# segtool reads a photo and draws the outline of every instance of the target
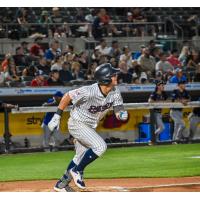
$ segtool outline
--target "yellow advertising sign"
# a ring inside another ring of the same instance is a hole
[[[17,114],[13,114],[9,113],[9,124],[10,132],[13,136],[22,135],[41,135],[43,131],[41,127],[42,123],[45,113],[31,113]],[[100,121],[98,128],[97,126],[97,130],[98,132],[115,131],[124,131],[137,130],[138,128],[138,124],[145,121],[147,122],[149,119],[149,110],[130,110],[128,111],[129,115],[129,119],[126,123],[122,123],[118,121],[114,120],[113,121],[112,111],[110,111],[106,117]],[[67,121],[69,117],[69,112],[64,112],[63,115],[61,122],[61,132],[65,133],[68,132],[67,127]],[[0,136],[3,136],[4,130],[4,114],[0,112]],[[183,114],[186,124],[187,128],[189,124],[187,117],[191,111],[191,109],[184,109],[184,114]],[[169,109],[163,109],[163,114],[167,114],[169,113]]]

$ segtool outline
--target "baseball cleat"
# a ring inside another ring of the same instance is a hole
[[[72,167],[72,169],[69,170],[71,171],[69,171],[71,175],[76,186],[80,188],[81,189],[85,189],[86,187],[81,175],[79,171],[75,171]]]
[[[62,182],[59,180],[54,187],[54,191],[59,192],[72,192],[76,191],[72,189],[74,188],[72,188],[68,185],[64,186],[66,187],[61,187],[58,185]]]

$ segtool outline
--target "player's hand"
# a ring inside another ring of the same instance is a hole
[[[59,130],[60,122],[60,120],[61,116],[55,113],[51,120],[48,124],[48,127],[50,131],[54,131],[54,130],[56,127],[58,131]]]
[[[128,112],[126,111],[120,111],[117,116],[118,119],[124,121],[126,121],[128,118]]]

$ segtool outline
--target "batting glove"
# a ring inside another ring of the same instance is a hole
[[[119,114],[119,116],[118,116],[120,120],[125,121],[128,119],[128,112],[126,111],[120,111]]]
[[[48,124],[48,127],[50,131],[54,131],[54,130],[56,127],[58,131],[59,129],[61,116],[55,113],[51,120]]]

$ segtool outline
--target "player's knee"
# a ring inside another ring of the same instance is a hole
[[[107,147],[106,143],[103,141],[99,144],[99,145],[94,148],[93,151],[99,156],[100,156],[106,151]]]

